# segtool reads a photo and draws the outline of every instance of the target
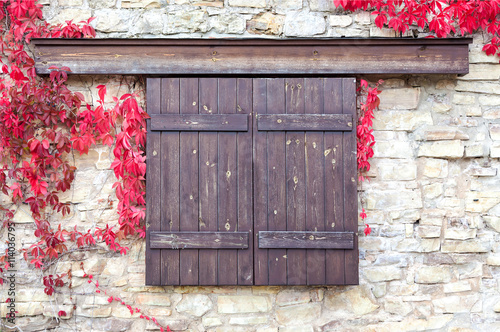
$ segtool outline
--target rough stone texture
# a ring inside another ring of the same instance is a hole
[[[79,267],[81,261],[109,294],[122,298],[176,331],[208,332],[431,331],[462,332],[500,330],[499,248],[500,218],[500,68],[498,56],[486,56],[481,50],[486,34],[476,34],[470,49],[469,74],[459,77],[452,75],[367,75],[372,82],[383,79],[380,109],[375,112],[374,135],[376,141],[369,182],[360,183],[360,202],[367,212],[369,218],[359,221],[360,286],[322,287],[211,287],[207,286],[151,287],[144,285],[144,241],[137,239],[126,243],[131,252],[124,256],[107,252],[100,244],[97,250],[77,252],[61,257],[47,273],[65,273],[72,268],[73,300],[67,297],[67,287],[57,297],[47,297],[38,274],[34,278],[19,255],[16,296],[17,322],[23,331],[47,330],[68,331],[157,331],[156,326],[138,318],[118,303],[109,304],[106,296],[94,296],[95,289],[87,284]],[[389,29],[380,30],[372,24],[373,16],[362,12],[348,13],[334,7],[332,0],[167,0],[43,0],[43,12],[52,24],[72,19],[77,22],[95,15],[93,23],[100,38],[244,38],[262,34],[269,38],[304,37],[392,37],[395,33]],[[78,168],[74,189],[61,195],[61,201],[71,203],[72,215],[63,220],[63,227],[87,229],[117,224],[116,199],[112,185],[115,179],[109,168],[114,157],[109,147],[96,147],[86,156],[75,156],[75,164]],[[70,88],[84,94],[88,100],[96,100],[98,84],[108,84],[106,103],[112,104],[112,96],[125,93],[122,77],[83,76],[70,80]],[[36,240],[33,235],[33,219],[25,212],[29,210],[23,203],[15,211],[16,245],[27,248]],[[367,237],[362,233],[365,222],[372,226],[372,234]],[[67,311],[67,316],[59,320],[54,319],[59,309]],[[0,315],[5,316],[7,305],[1,296]],[[0,250],[6,249],[3,233],[0,237]]]

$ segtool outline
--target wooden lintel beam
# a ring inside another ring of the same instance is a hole
[[[344,39],[295,39],[278,40],[268,39],[34,39],[36,68],[37,74],[48,74],[51,66],[67,66],[76,74],[133,74],[156,75],[305,75],[398,74],[468,74],[468,46],[473,40],[469,38],[443,39],[411,39],[407,38],[369,39]]]

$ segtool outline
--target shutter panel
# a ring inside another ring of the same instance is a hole
[[[351,78],[278,78],[274,79],[254,79],[254,110],[257,114],[254,126],[254,209],[255,283],[259,285],[325,285],[358,284],[357,220],[356,171],[355,103],[355,80]]]
[[[223,285],[254,284],[251,266],[253,244],[248,240],[252,238],[252,150],[251,141],[252,133],[249,129],[249,114],[251,110],[251,80],[230,78],[167,78],[163,79],[148,79],[148,112],[152,118],[148,123],[148,141],[147,200],[147,214],[146,285]]]

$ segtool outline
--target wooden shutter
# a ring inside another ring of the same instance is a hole
[[[357,194],[355,116],[355,80],[351,78],[277,78],[273,79],[254,79],[254,111],[257,115],[254,124],[254,233],[254,261],[255,285],[337,285],[358,283],[357,219]]]
[[[350,78],[166,78],[148,80],[148,113],[152,116],[148,123],[147,168],[147,217],[146,285],[336,285],[358,284],[356,141],[354,126],[356,122],[355,80]]]
[[[252,256],[252,197],[252,135],[249,125],[249,114],[252,108],[251,97],[251,79],[221,78],[152,78],[147,81],[147,106],[151,119],[148,124],[147,163],[147,214],[146,285],[253,285]]]

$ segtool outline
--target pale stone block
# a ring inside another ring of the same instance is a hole
[[[435,88],[438,90],[452,90],[455,88],[456,84],[456,80],[449,80],[445,79],[443,80],[439,80],[436,84]],[[415,85],[420,85],[418,84],[417,84]]]
[[[347,15],[331,15],[330,14],[329,19],[330,26],[334,27],[346,27],[352,24],[353,21],[351,16]]]
[[[464,153],[464,147],[460,140],[452,140],[450,141],[437,141],[430,143],[425,142],[419,147],[418,152],[418,156],[444,158],[454,159],[463,157]]]
[[[335,8],[334,4],[333,6],[333,1],[327,0],[309,0],[309,4],[311,11],[333,11]],[[352,23],[352,18],[351,21]]]
[[[317,303],[311,303],[307,304],[302,304],[276,308],[276,320],[279,324],[284,325],[294,325],[298,324],[309,323],[316,320],[320,318],[321,312],[321,304]]]
[[[370,27],[370,37],[376,37],[393,38],[397,37],[397,36],[396,32],[392,29],[388,28],[379,29],[378,27],[372,27],[374,26]],[[386,87],[385,81],[384,83],[384,87]]]
[[[282,13],[286,13],[293,10],[298,10],[302,8],[302,0],[273,0],[273,7],[276,8],[276,11],[281,14]]]
[[[500,313],[500,302],[497,302],[493,308],[493,311],[497,313]]]
[[[130,30],[131,33],[140,34],[149,34],[158,35],[162,33],[164,25],[163,19],[165,15],[165,12],[160,10],[149,10],[144,12],[142,16],[137,20],[135,21]]]
[[[279,332],[295,332],[300,330],[302,332],[314,332],[314,328],[312,326],[308,325],[304,325],[300,324],[302,325],[284,326],[279,327]]]
[[[499,106],[500,104],[500,96],[482,95],[480,96],[479,97],[479,104],[483,106]]]
[[[500,59],[497,55],[489,56],[485,54],[486,53],[482,51],[482,49],[479,44],[478,46],[474,47],[470,47],[469,54],[469,62],[472,63],[490,63],[498,65]]]
[[[163,32],[167,34],[198,32],[208,32],[208,16],[206,10],[202,10],[185,10],[173,12],[169,13]]]
[[[159,0],[122,0],[121,3],[121,7],[124,8],[132,8],[130,9],[137,8],[148,8],[146,9],[155,8],[161,8],[161,1]]]
[[[225,33],[234,34],[242,34],[246,29],[246,21],[243,17],[239,15],[226,13],[227,14],[223,14],[217,15],[213,21],[212,27],[214,28],[216,32],[221,34]]]
[[[182,299],[176,307],[177,312],[192,315],[198,317],[203,316],[207,311],[211,309],[213,305],[212,302],[208,296],[203,294],[184,294]]]
[[[335,311],[344,310],[357,316],[361,316],[372,312],[378,309],[379,307],[373,299],[367,286],[357,286],[341,293],[328,292],[326,296],[325,305],[326,308]]]
[[[491,228],[500,233],[500,217],[492,216],[483,216],[484,221],[486,221],[486,224]]]
[[[247,31],[251,33],[262,34],[276,35],[280,34],[283,30],[284,23],[285,19],[285,15],[275,15],[269,12],[260,13],[247,22],[246,25]]]
[[[448,239],[462,240],[471,239],[476,237],[477,230],[475,229],[461,229],[449,228],[445,230],[445,238]]]
[[[483,277],[483,263],[475,261],[464,264],[462,264],[458,265],[458,269],[459,277],[460,280],[474,278],[479,278]],[[458,260],[457,263],[459,263]]]
[[[496,176],[497,174],[497,170],[496,168],[488,167],[482,167],[475,165],[470,165],[472,166],[468,167],[465,173],[472,176],[485,177],[489,177]]]
[[[430,112],[412,111],[380,111],[374,112],[373,129],[376,130],[395,130],[412,131],[418,127],[424,125],[432,125],[433,123],[432,117]]]
[[[117,0],[88,0],[88,2],[91,8],[95,9],[110,8],[115,7],[116,3]]]
[[[284,306],[298,304],[307,303],[311,301],[310,295],[308,291],[299,291],[289,290],[285,290],[277,294],[276,300],[276,304],[279,306]]]
[[[418,190],[387,190],[383,191],[370,191],[366,193],[367,208],[371,210],[383,210],[387,211],[394,210],[398,210],[417,209],[422,208],[422,203],[421,192]]]
[[[324,33],[326,30],[326,24],[325,19],[323,15],[318,13],[298,12],[291,12],[286,15],[284,33],[286,36],[305,37],[311,36]]]
[[[439,159],[421,159],[420,166],[423,175],[430,178],[444,178],[448,176],[448,161]]]
[[[261,8],[266,7],[266,0],[228,0],[228,2],[229,6],[240,7],[248,7]]]
[[[354,20],[357,24],[364,25],[370,25],[371,23],[371,13],[363,11],[361,11],[354,15]]]
[[[271,306],[268,298],[264,296],[218,296],[218,313],[240,313],[263,312],[268,312],[271,308]]]
[[[83,5],[83,0],[58,0],[58,4],[63,7],[66,6],[79,6]]]
[[[401,268],[398,268],[394,266],[383,266],[379,267],[374,267],[366,268],[362,271],[366,279],[371,282],[378,282],[385,281],[400,280],[402,277],[402,272]]]
[[[447,253],[445,252],[454,253],[478,253],[487,252],[491,250],[490,244],[483,241],[476,239],[464,241],[456,240],[446,240],[442,245],[441,251]]]
[[[142,305],[157,306],[170,306],[171,302],[169,296],[161,294],[139,294],[136,298],[135,302],[138,304]]]
[[[438,251],[440,247],[440,238],[432,238],[419,240],[410,238],[406,238],[399,242],[398,242],[394,249],[400,252],[429,252]]]
[[[484,118],[489,120],[493,120],[500,119],[500,109],[495,109],[493,110],[489,110],[484,112],[483,115]]]
[[[106,267],[103,271],[102,274],[104,275],[119,276],[123,275],[124,272],[126,267],[126,262],[125,258],[120,257],[118,258],[110,258],[106,260],[107,262]]]
[[[334,28],[329,31],[328,37],[337,37],[335,38],[344,37],[351,37],[368,38],[369,36],[369,31],[364,29],[347,27],[348,28]]]
[[[492,124],[491,126],[490,124],[489,131],[491,139],[496,141],[500,141],[500,125],[498,124]]]
[[[40,315],[45,312],[42,303],[38,302],[18,303],[16,300],[15,304],[15,308],[17,312],[16,314],[16,318],[24,316],[35,316]],[[10,313],[10,308],[8,308],[9,303],[0,303],[0,314],[4,319],[9,311]],[[7,288],[4,288],[5,296],[8,292]],[[2,286],[5,287],[7,286]]]
[[[423,266],[416,269],[415,280],[416,283],[426,284],[441,283],[447,283],[451,281],[452,277],[452,272],[449,267],[433,266]]]
[[[101,307],[87,309],[83,309],[77,306],[76,312],[76,316],[88,317],[99,318],[103,318],[111,316],[112,308],[103,306]],[[130,311],[129,314],[130,316]]]
[[[487,265],[496,266],[500,266],[500,255],[498,254],[490,254],[487,258],[486,263]]]
[[[413,157],[413,152],[411,146],[409,142],[397,141],[377,141],[373,148],[374,150],[374,156],[378,158],[390,158],[405,159]]]
[[[22,224],[33,223],[33,225],[35,221],[31,215],[29,205],[25,204],[21,204],[17,209],[12,220],[14,223],[18,224]]]
[[[479,294],[473,294],[475,295],[451,296],[445,297],[440,299],[436,299],[432,301],[433,306],[436,313],[443,313],[476,312],[480,312],[482,309],[482,305],[481,298]]]
[[[394,78],[390,79],[384,80],[383,84],[384,88],[388,89],[399,88],[403,88],[405,85],[405,80],[396,78]]]
[[[220,318],[218,317],[205,317],[205,315],[202,319],[202,323],[204,327],[211,327],[218,326],[222,325],[222,322]]]
[[[462,94],[458,93],[455,93],[452,101],[454,104],[465,105],[470,105],[475,103],[475,96],[471,95]]]
[[[394,314],[402,316],[405,316],[409,314],[413,309],[413,308],[409,303],[405,302],[404,302],[399,298],[387,298],[385,301],[385,306],[384,304],[385,311]]]
[[[463,106],[463,108],[465,111],[465,115],[469,117],[478,117],[482,115],[482,111],[481,107],[473,105],[465,105],[467,106]]]
[[[496,83],[483,82],[465,81],[458,81],[455,89],[458,91],[469,92],[481,93],[488,94],[494,94],[496,95],[500,94],[500,84]]]
[[[436,141],[437,140],[469,140],[469,135],[468,135],[458,128],[451,127],[437,126],[426,126],[419,129],[415,133],[415,139],[418,140]]]
[[[75,23],[88,20],[92,15],[91,11],[87,9],[75,8],[67,8],[65,9],[61,9],[58,14],[49,21],[49,23],[54,24],[58,24],[62,23],[63,24],[67,21],[71,20]]]
[[[478,212],[485,213],[496,205],[500,203],[500,196],[498,192],[467,192],[465,196],[465,210],[468,212]]]
[[[171,316],[172,312],[173,311],[169,308],[161,308],[157,307],[155,308],[148,308],[148,313],[152,316],[156,317],[161,316]]]
[[[132,315],[130,311],[127,307],[119,305],[121,306],[112,307],[112,315],[113,317],[122,318],[133,318],[137,319],[140,317],[141,313],[135,312],[134,311]]]
[[[380,98],[380,102],[379,109],[384,110],[396,109],[405,110],[416,109],[418,106],[420,98],[420,88],[418,87],[416,88],[387,89],[381,91]]]
[[[434,226],[425,225],[417,227],[417,235],[421,237],[422,238],[439,238],[441,234],[441,227],[437,226]]]
[[[490,148],[490,154],[491,158],[500,158],[500,143],[494,143]]]
[[[110,32],[121,32],[128,31],[129,22],[131,18],[131,12],[127,10],[104,9],[95,12],[96,20],[96,30],[109,33]]]
[[[480,143],[479,144],[475,144],[468,146],[465,147],[465,157],[471,158],[476,157],[482,157],[488,155],[488,153],[487,146],[484,145]]]
[[[465,280],[460,281],[451,283],[448,283],[444,285],[444,291],[445,293],[449,293],[466,292],[471,290],[471,286],[469,282]]]
[[[388,181],[397,180],[412,180],[416,179],[417,166],[413,163],[402,162],[398,163],[390,163],[382,162],[377,164],[378,174],[380,180]]]
[[[500,77],[500,67],[498,63],[494,65],[492,64],[469,64],[469,73],[465,75],[456,77],[460,80],[498,80]]]
[[[268,319],[266,316],[250,316],[246,317],[231,317],[229,321],[229,324],[238,325],[254,325],[263,324],[267,323]]]

